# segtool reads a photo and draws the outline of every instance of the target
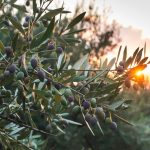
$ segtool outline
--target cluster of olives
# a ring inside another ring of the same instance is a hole
[[[17,66],[15,64],[11,64],[4,73],[5,76],[10,76],[8,75],[13,74],[17,71],[15,70],[18,70]],[[5,47],[4,51],[6,55],[6,58],[12,58],[14,56],[14,52],[12,47],[8,46],[6,47]],[[37,69],[37,75],[40,81],[43,82],[46,76],[45,72],[43,70],[39,69]],[[32,69],[36,69],[38,67],[38,63],[37,59],[33,58],[30,61],[30,62]],[[18,80],[22,80],[25,76],[25,73],[23,71],[19,71],[17,74],[17,78]],[[55,48],[54,44],[50,43],[48,43],[48,49],[52,50],[53,49]],[[58,54],[62,53],[63,52],[63,48],[59,46],[56,50]],[[20,68],[22,59],[20,56],[20,59],[18,61],[18,65]],[[52,70],[53,69],[49,66],[47,69],[48,72],[51,72]],[[60,85],[56,85],[57,88],[59,88],[58,86]],[[29,17],[28,20],[26,17],[26,21],[28,21]]]
[[[106,114],[103,108],[101,107],[97,107],[96,104],[96,100],[97,99],[93,98],[89,101],[90,100],[83,100],[82,105],[82,107],[81,108],[79,107],[81,106],[77,105],[72,108],[72,115],[77,116],[80,112],[81,114],[81,110],[82,108],[82,110],[84,113],[85,119],[88,123],[90,126],[94,127],[96,125],[98,121],[102,122],[106,122],[108,125],[109,123],[110,129],[115,130],[117,130],[117,126],[116,122],[113,121],[109,118],[111,117],[106,117]]]
[[[22,72],[21,69],[19,70],[16,65],[17,64],[12,64],[9,66],[8,67],[4,72],[3,77],[4,75],[4,78],[10,77],[11,75],[11,77],[16,74],[16,79],[19,80],[23,80],[25,78],[25,74],[22,69]]]
[[[84,82],[79,82],[77,86],[78,90],[80,90],[81,93],[85,95],[89,93],[90,89],[90,85],[89,84],[85,86],[86,82],[87,81],[82,81]]]
[[[55,47],[54,43],[50,42],[49,42],[47,46],[47,50],[54,50],[55,48]],[[56,52],[59,54],[61,54],[63,52],[63,48],[59,46],[56,48]]]
[[[14,83],[14,84],[18,82],[13,82],[13,81],[20,80],[25,82],[23,83],[27,84],[29,81],[28,73],[26,69],[22,67],[20,63],[21,63],[20,61],[21,57],[18,62],[18,66],[16,63],[10,63],[7,68],[6,68],[1,76],[0,80],[5,82],[5,81],[9,80],[8,81],[12,80],[10,81],[12,82],[7,82],[11,84],[12,84]],[[10,58],[11,56],[12,58],[13,51],[14,50],[10,47],[6,47],[5,50],[6,57]],[[45,76],[44,72],[42,72],[38,71],[37,75],[39,78],[39,79],[43,81],[43,80]],[[36,68],[37,64],[36,60],[31,60],[31,65],[32,63],[33,68]]]
[[[31,17],[30,16],[26,16],[25,19],[24,24],[23,22],[23,27],[27,28],[29,25]]]
[[[37,75],[38,79],[42,82],[44,82],[44,80],[46,77],[46,75],[44,71],[40,69],[37,70]],[[33,69],[36,69],[38,67],[38,63],[37,59],[33,58],[32,58],[30,62]],[[50,68],[49,66],[48,71],[49,73]],[[49,80],[48,79],[48,81],[49,81]]]
[[[131,83],[131,79],[128,77],[127,77],[124,82],[125,87],[130,88],[132,87],[135,91],[138,91],[139,89],[139,83],[138,82],[133,84]]]
[[[66,88],[64,95],[68,101],[68,102],[72,103],[70,102],[74,102],[75,99],[73,94],[71,90],[68,88],[67,90]]]
[[[124,82],[125,87],[130,88],[131,86],[134,87],[133,88],[136,92],[139,88],[138,84],[134,83],[136,84],[133,84],[133,86],[132,86],[131,82],[131,81],[130,77],[126,77],[125,81]],[[125,62],[124,61],[120,61],[119,64],[119,65],[116,69],[118,74],[122,74],[124,72],[125,66]]]

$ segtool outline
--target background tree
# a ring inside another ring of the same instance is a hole
[[[104,7],[103,13],[100,13],[99,8],[98,10],[94,4],[94,2],[90,1],[89,7],[87,11],[86,16],[79,24],[72,29],[72,33],[76,30],[77,30],[81,32],[78,32],[80,33],[75,35],[82,43],[75,46],[76,47],[68,48],[67,50],[68,54],[70,54],[72,63],[76,62],[77,60],[85,54],[89,53],[91,55],[90,58],[90,62],[95,68],[99,67],[99,62],[101,57],[111,51],[114,50],[120,41],[121,40],[119,36],[119,26],[116,21],[110,22],[108,20],[109,9],[105,8]],[[86,2],[85,1],[77,4],[75,9],[74,16],[79,13],[83,11],[84,6]],[[69,19],[68,18],[64,18],[64,22],[62,22],[62,25],[69,21]],[[84,29],[83,31],[81,30],[79,29]]]

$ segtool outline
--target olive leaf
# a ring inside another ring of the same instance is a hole
[[[119,49],[117,56],[116,63],[116,67],[119,59],[119,58],[122,46],[120,46]]]
[[[146,57],[142,59],[139,63],[139,65],[141,65],[145,63],[148,59],[148,57]]]
[[[108,64],[107,67],[109,71],[113,66],[115,64],[116,58],[112,58]]]
[[[16,33],[13,38],[12,43],[12,47],[14,51],[16,50],[18,39],[19,35],[20,34]]]
[[[34,17],[37,11],[37,5],[36,0],[33,0],[33,11]]]
[[[143,47],[137,54],[136,58],[135,59],[135,63],[139,63],[140,59],[141,60],[143,52]]]
[[[67,28],[68,29],[72,28],[74,26],[80,22],[84,17],[86,13],[87,12],[84,12],[82,13],[73,19],[69,24]]]
[[[40,20],[45,19],[51,20],[53,18],[57,15],[61,13],[63,10],[63,8],[57,8],[59,9],[49,10],[49,12],[43,15],[40,19]]]
[[[22,11],[27,13],[26,7],[23,5],[11,4],[11,6],[17,9],[19,10],[17,11]]]
[[[25,31],[23,29],[21,24],[12,17],[8,17],[8,18],[15,28],[19,30],[23,35],[25,35]]]
[[[123,60],[125,63],[127,56],[127,46],[126,46],[123,53]]]
[[[52,35],[55,25],[55,16],[51,21],[47,28],[45,32],[41,38],[39,42],[39,44],[40,44],[48,38],[50,38]]]

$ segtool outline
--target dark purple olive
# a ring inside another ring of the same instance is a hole
[[[12,17],[16,20],[14,21],[18,21],[18,20],[17,16]]]
[[[70,96],[67,98],[69,102],[73,102],[74,101],[74,97],[72,96]]]
[[[52,72],[52,68],[50,67],[48,67],[47,70],[50,74]]]
[[[30,1],[28,0],[26,2],[26,6],[29,6],[30,5]]]
[[[63,52],[63,48],[61,47],[57,47],[57,53],[61,54]]]
[[[55,47],[53,43],[48,43],[47,49],[49,50],[53,50]]]
[[[11,73],[15,73],[16,69],[16,65],[15,64],[11,64],[8,68],[8,71]]]
[[[57,83],[54,84],[56,85],[54,85],[57,90],[61,89],[62,85],[61,87],[61,84]]]
[[[46,83],[49,87],[51,85],[52,81],[52,79],[48,78],[47,79]]]
[[[37,67],[38,63],[36,59],[34,58],[32,58],[30,62],[33,69],[35,69]]]
[[[124,61],[120,61],[119,64],[121,66],[124,68],[125,66],[125,62]]]
[[[96,117],[92,116],[90,119],[90,124],[91,126],[95,126],[97,124],[97,120]]]
[[[37,75],[39,79],[39,80],[43,82],[45,78],[45,72],[41,70],[40,69],[37,73]]]
[[[9,22],[6,20],[3,21],[3,22],[5,26],[9,27]]]
[[[131,82],[129,78],[126,78],[124,84],[125,82],[125,86],[128,88],[132,87],[131,86]]]
[[[89,124],[92,117],[91,114],[87,113],[86,112],[85,119]]]
[[[117,130],[117,126],[116,122],[111,122],[110,127],[111,130],[116,131]]]
[[[7,57],[12,57],[13,55],[13,50],[9,45],[7,48],[6,46],[4,50],[5,52]]]
[[[118,74],[122,74],[124,71],[124,67],[122,66],[118,66],[117,68],[117,72]]]
[[[27,28],[29,24],[28,22],[24,22],[23,25],[23,27]]]
[[[90,107],[90,103],[88,101],[84,100],[82,104],[84,108],[84,109],[88,109]]]
[[[7,69],[5,72],[4,70],[4,76],[7,77],[11,74],[10,73]]]
[[[25,19],[26,22],[29,22],[30,20],[30,16],[26,16]]]
[[[48,21],[45,19],[43,19],[42,22],[45,28],[46,27],[48,26]]]

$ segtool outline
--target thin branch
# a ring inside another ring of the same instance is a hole
[[[4,134],[5,135],[6,135],[12,140],[13,140],[20,145],[26,148],[27,149],[31,150],[33,149],[26,146],[26,145],[20,142],[11,136],[1,129],[0,128],[0,132]]]
[[[14,119],[11,119],[0,115],[0,118],[9,122],[12,122],[18,125],[29,129],[40,133],[43,134],[47,135],[51,135],[55,136],[56,135],[52,134],[46,132],[42,130],[37,129],[23,123],[15,121]]]

